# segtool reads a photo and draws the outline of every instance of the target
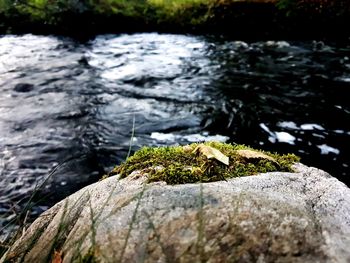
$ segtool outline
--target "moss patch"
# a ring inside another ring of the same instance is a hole
[[[126,177],[135,171],[142,171],[148,174],[149,182],[164,181],[170,184],[179,184],[201,182],[209,182],[223,180],[229,178],[253,175],[261,173],[277,171],[286,172],[293,172],[291,165],[299,161],[299,157],[292,154],[282,155],[253,149],[243,145],[234,145],[216,142],[209,142],[203,144],[212,147],[229,157],[229,165],[225,165],[214,158],[209,160],[205,155],[199,153],[196,150],[199,144],[193,144],[185,146],[159,147],[157,148],[145,147],[136,152],[133,156],[129,157],[124,163],[114,168],[110,174],[120,174],[121,178]],[[246,158],[238,153],[237,150],[252,150],[273,157],[269,159],[265,158]]]

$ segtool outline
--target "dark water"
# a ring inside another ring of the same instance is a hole
[[[137,34],[100,36],[90,42],[82,44],[69,39],[28,35],[20,36],[2,36],[0,40],[0,225],[7,224],[22,209],[31,193],[58,164],[64,162],[37,194],[32,215],[34,217],[58,200],[87,184],[95,181],[127,156],[134,121],[133,151],[144,145],[167,145],[208,140],[217,140],[242,143],[267,150],[285,153],[292,152],[302,157],[303,163],[324,169],[350,186],[350,44],[336,44],[313,42],[265,42],[247,43],[222,39],[177,35]]]

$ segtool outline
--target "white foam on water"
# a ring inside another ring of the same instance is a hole
[[[217,141],[221,142],[225,142],[229,140],[229,137],[220,135],[209,135],[206,133],[199,134],[179,135],[170,133],[166,133],[152,132],[151,134],[151,138],[160,141],[169,141],[174,142],[180,140],[185,140],[192,143],[196,142]]]
[[[329,146],[325,144],[321,144],[323,145],[317,145],[317,147],[321,150],[321,154],[328,155],[326,154],[333,153],[337,155],[340,153],[340,150],[336,148]]]
[[[268,139],[271,143],[281,142],[282,143],[287,143],[293,145],[295,144],[296,138],[296,137],[286,132],[273,132],[263,123],[259,123],[260,127],[270,135]]]
[[[295,143],[296,137],[286,132],[275,132],[276,138],[278,142],[282,142],[294,145]]]
[[[282,122],[278,122],[277,125],[278,127],[290,129],[296,130],[300,128],[295,124],[297,123],[290,121],[284,121]]]
[[[309,123],[311,124],[303,124],[299,127],[303,130],[325,130],[321,125],[317,124]]]

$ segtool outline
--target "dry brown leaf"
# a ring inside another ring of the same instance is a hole
[[[251,150],[236,150],[237,154],[244,158],[249,159],[265,159],[275,162],[277,161],[273,158],[263,153]]]
[[[54,253],[53,258],[51,263],[62,263],[62,251],[56,251],[55,249]]]
[[[219,161],[228,166],[229,164],[229,157],[225,155],[217,149],[213,148],[214,147],[203,145],[205,144],[200,144],[195,148],[194,152],[198,152],[201,154],[205,155],[208,159],[212,159],[213,158]]]

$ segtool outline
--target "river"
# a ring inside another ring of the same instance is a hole
[[[151,146],[181,144],[209,140],[233,142],[282,153],[294,153],[302,158],[303,163],[326,170],[350,186],[350,43],[326,43],[314,41],[269,41],[248,43],[217,37],[176,35],[149,33],[128,35],[103,35],[84,43],[62,37],[25,35],[19,36],[7,35],[0,38],[0,227],[10,223],[26,204],[32,192],[38,188],[53,169],[58,167],[38,191],[30,217],[34,218],[54,203],[87,184],[95,182],[115,165],[125,160],[131,143],[133,151],[144,145]]]

